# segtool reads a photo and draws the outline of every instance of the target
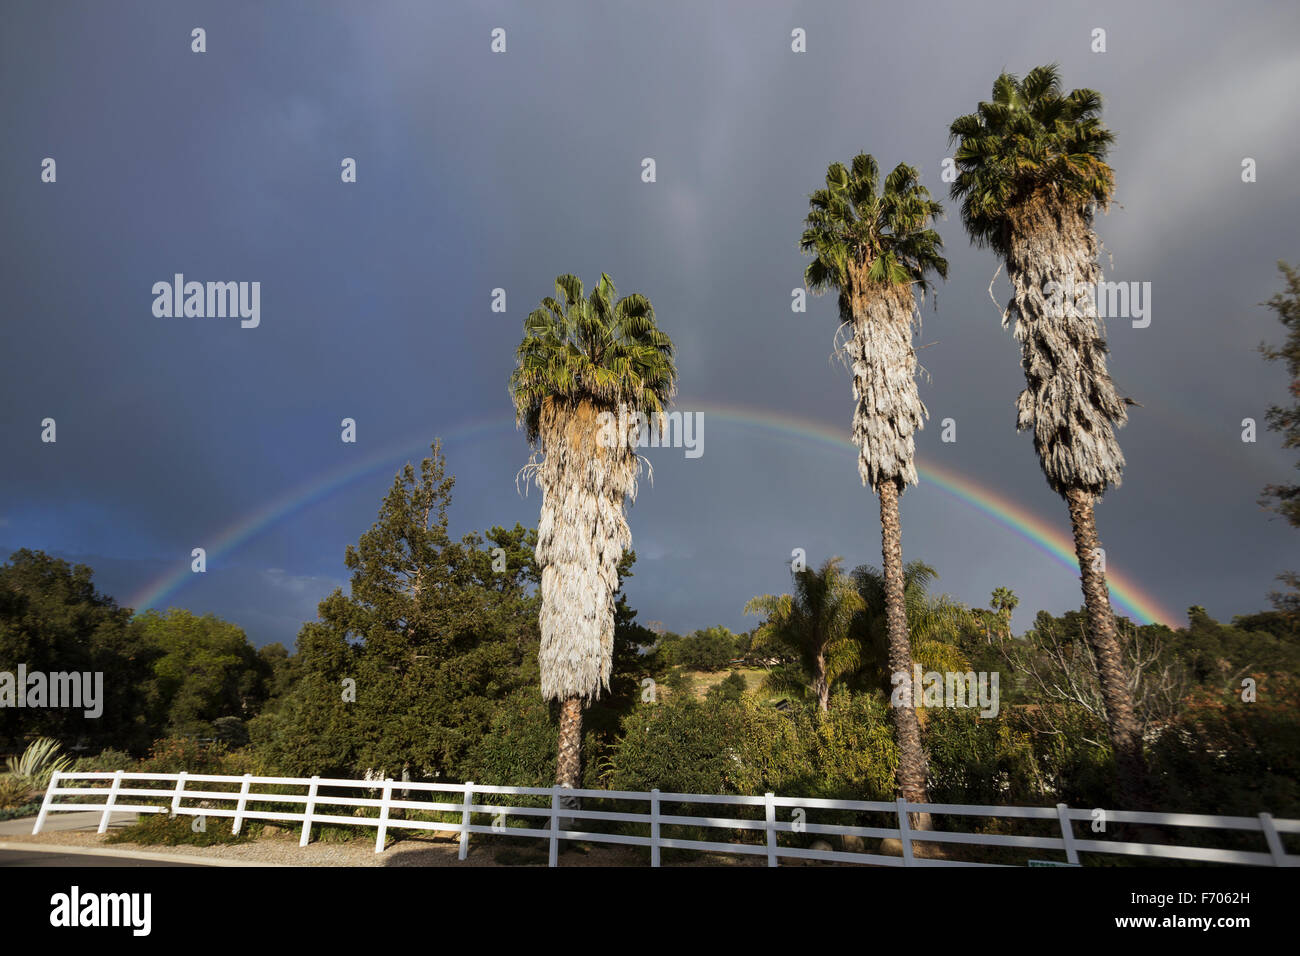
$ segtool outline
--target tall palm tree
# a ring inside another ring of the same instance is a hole
[[[792,572],[794,594],[764,595],[750,599],[745,608],[745,614],[763,614],[765,618],[755,638],[759,648],[775,645],[793,649],[812,678],[813,692],[823,713],[828,710],[831,683],[838,675],[831,662],[852,652],[846,645],[854,643],[852,631],[854,619],[863,606],[850,576],[840,569],[840,557],[831,557],[818,569],[807,568]]]
[[[837,162],[828,167],[825,188],[813,192],[800,246],[815,257],[805,270],[805,283],[814,292],[837,289],[841,323],[851,331],[843,347],[853,378],[854,399],[853,438],[859,449],[859,475],[879,496],[891,671],[913,674],[906,614],[898,501],[907,484],[916,484],[913,432],[922,427],[927,411],[919,398],[915,378],[917,363],[912,340],[917,291],[924,295],[931,272],[947,278],[947,262],[940,254],[943,242],[930,225],[943,209],[919,183],[916,169],[901,163],[880,184],[879,168],[871,155],[858,154],[848,168]],[[926,801],[928,770],[915,709],[911,705],[892,709],[899,752],[898,791],[905,799]]]
[[[676,376],[671,339],[656,326],[652,303],[635,293],[617,300],[614,284],[605,273],[588,298],[578,277],[567,274],[556,278],[555,292],[527,317],[510,386],[519,426],[523,427],[534,453],[527,467],[543,492],[535,556],[541,572],[540,649],[541,694],[562,704],[556,782],[563,787],[579,787],[583,704],[609,688],[619,563],[631,540],[625,514],[625,498],[635,499],[639,462],[634,448],[639,416],[662,414],[674,394]]]
[[[1017,402],[1019,430],[1033,429],[1035,449],[1049,485],[1068,505],[1089,625],[1089,638],[1098,666],[1121,791],[1134,804],[1140,803],[1144,770],[1141,741],[1100,555],[1093,505],[1111,485],[1119,486],[1125,461],[1114,432],[1127,421],[1126,407],[1109,376],[1092,291],[1101,277],[1093,220],[1096,209],[1107,207],[1114,190],[1114,173],[1105,160],[1114,135],[1101,124],[1101,96],[1090,88],[1063,92],[1055,65],[1035,67],[1021,80],[1005,72],[993,83],[992,99],[950,125],[950,141],[959,144],[954,157],[958,172],[950,193],[961,202],[962,220],[976,245],[990,247],[1005,263],[1014,292],[1003,316],[1004,327],[1013,316],[1026,385]]]

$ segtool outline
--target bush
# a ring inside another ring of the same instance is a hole
[[[552,712],[552,706],[540,696],[536,689],[531,688],[518,691],[501,701],[487,733],[470,748],[464,769],[464,777],[485,784],[505,786],[550,787],[555,781],[558,738],[558,722]]]
[[[240,718],[231,716],[217,718],[213,723],[214,737],[233,751],[246,746],[250,741],[250,734],[244,723]]]
[[[33,789],[25,779],[12,774],[0,775],[0,810],[12,809],[26,805],[29,795]]]
[[[151,748],[150,756],[140,763],[140,771],[152,773],[178,773],[183,772],[213,774],[224,773],[225,760],[229,749],[222,743],[203,742],[191,737],[170,737],[155,741]]]
[[[716,694],[702,701],[676,696],[658,704],[642,704],[624,720],[623,734],[606,757],[604,781],[610,789],[644,791],[656,788],[675,792],[760,794],[769,789],[779,794],[871,800],[891,798],[896,758],[884,702],[874,695],[852,696],[838,693],[830,712],[824,715],[811,706],[795,705],[785,712],[766,707],[746,696],[733,701]]]
[[[96,756],[87,756],[79,757],[73,765],[72,769],[77,772],[101,772],[130,771],[136,768],[138,761],[125,751],[109,748],[102,751]]]
[[[716,627],[695,632],[670,644],[668,654],[671,663],[686,669],[704,671],[715,671],[726,667],[730,661],[740,655],[735,635],[725,628]]]
[[[20,818],[34,816],[38,813],[41,805],[41,801],[35,801],[0,810],[0,821]]]
[[[1046,793],[1042,787],[1031,734],[1015,727],[1004,711],[996,717],[982,718],[972,709],[945,708],[928,711],[923,736],[929,757],[930,797],[933,802],[985,805],[1041,804],[1052,802],[1053,794]]]
[[[709,689],[707,697],[716,697],[728,701],[738,701],[745,694],[747,686],[744,676],[738,671],[734,670],[723,681]]]
[[[248,842],[253,836],[250,830],[261,830],[257,824],[246,824],[239,835],[231,833],[231,820],[224,817],[201,818],[188,815],[172,817],[167,813],[141,815],[135,824],[112,831],[105,842],[110,844],[127,843],[174,846],[179,845],[207,846]],[[195,820],[204,819],[204,829],[196,832],[194,828]]]
[[[1278,817],[1300,817],[1300,679],[1292,675],[1264,674],[1257,679],[1257,700],[1244,702],[1239,689],[1218,693],[1202,688],[1188,697],[1186,710],[1174,725],[1150,748],[1149,762],[1162,807],[1192,812],[1251,816],[1267,811]]]

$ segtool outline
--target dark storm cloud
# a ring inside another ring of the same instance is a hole
[[[832,297],[813,299],[805,316],[788,308],[805,263],[796,246],[802,215],[829,162],[866,148],[886,166],[907,160],[942,199],[948,123],[984,98],[997,71],[1059,61],[1067,84],[1100,89],[1116,139],[1117,205],[1099,221],[1107,278],[1153,283],[1151,327],[1110,319],[1111,369],[1123,392],[1141,401],[1120,437],[1130,467],[1097,514],[1110,561],[1175,612],[1195,602],[1224,617],[1262,607],[1274,573],[1296,563],[1295,534],[1254,505],[1261,485],[1287,477],[1291,461],[1268,432],[1244,446],[1239,423],[1285,397],[1283,370],[1265,366],[1253,348],[1281,328],[1258,303],[1278,289],[1274,260],[1299,261],[1296,90],[1295,5],[1098,4],[1066,10],[1034,3],[909,5],[888,12],[862,4],[408,5],[205,6],[12,4],[0,47],[6,149],[0,153],[0,192],[7,210],[0,264],[4,327],[0,545],[87,556],[122,600],[273,500],[381,447],[447,435],[456,531],[536,519],[538,496],[518,497],[513,477],[527,455],[504,389],[523,318],[565,270],[647,294],[679,349],[680,405],[721,404],[808,418],[849,433],[848,374],[828,361],[837,319]],[[630,519],[640,560],[628,590],[643,616],[682,630],[718,622],[742,628],[747,597],[786,588],[789,550],[879,562],[877,503],[858,483],[852,453],[707,416],[704,457],[660,450]],[[1041,478],[1028,436],[1015,434],[1013,403],[1022,383],[1017,350],[986,291],[997,262],[969,245],[953,210],[942,225],[952,276],[924,315],[922,396],[933,415],[918,453],[1014,500],[1064,531],[1067,514]],[[345,578],[341,550],[370,524],[397,463],[382,465],[264,526],[174,599],[231,618],[260,642],[291,639],[318,599]],[[1081,603],[1076,579],[1022,538],[923,483],[903,497],[904,553],[936,565],[943,588],[972,603],[1005,584],[1023,598],[1016,624]],[[198,281],[261,281],[263,323],[249,331],[226,319],[154,319],[150,286],[178,272]],[[59,420],[58,445],[38,443],[43,417]],[[358,420],[359,446],[339,442],[341,418]],[[58,159],[57,185],[37,181],[42,157]],[[358,183],[339,183],[342,157],[358,159]],[[190,28],[207,29],[208,53],[190,53]],[[1240,182],[1241,157],[1258,160],[1259,182]],[[491,28],[507,30],[508,53],[489,53]],[[792,28],[807,30],[808,54],[790,53]],[[958,420],[958,442],[939,442],[942,418]],[[1107,29],[1107,53],[1089,52],[1092,28]],[[507,289],[507,314],[488,309],[495,287]],[[655,158],[658,182],[640,182],[642,158]]]

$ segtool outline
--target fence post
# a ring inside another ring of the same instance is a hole
[[[319,775],[313,775],[308,792],[305,810],[303,826],[300,838],[300,847],[305,847],[310,841],[311,818],[314,811],[318,789]]]
[[[380,854],[384,847],[390,808],[389,804],[392,790],[393,780],[390,776],[384,780],[380,805],[380,814],[377,833],[375,852]]]
[[[39,813],[32,832],[34,835],[40,832],[52,801],[52,798],[56,789],[58,780],[63,775],[57,771],[52,773]]]
[[[171,805],[171,817],[174,818],[178,815],[183,794],[187,772],[182,770],[178,775],[177,783],[174,792]]]
[[[1287,866],[1285,849],[1278,834],[1271,814],[1266,812],[1260,812],[1259,817],[1264,835],[1267,842],[1274,866]]]
[[[1067,860],[1070,864],[1078,865],[1079,861],[1074,839],[1072,824],[1069,815],[1069,809],[1065,803],[1057,803],[1058,816]]]
[[[472,794],[473,782],[469,781],[464,784],[465,790],[463,808],[458,859],[462,861],[467,858],[469,835],[469,829],[471,820]]]
[[[914,861],[910,822],[907,809],[907,800],[901,797],[897,798],[900,840],[903,854],[904,866],[912,866]]]
[[[232,834],[237,836],[240,831],[247,802],[247,797],[250,789],[252,776],[251,773],[246,773],[243,778],[235,815],[233,819]]]
[[[775,868],[778,864],[776,852],[775,813],[774,792],[765,792],[765,811],[767,850],[767,865]]]
[[[549,855],[548,866],[553,867],[558,867],[559,800],[559,787],[554,785],[551,788],[552,799],[551,804],[550,826],[551,834],[549,842]]]
[[[651,818],[650,830],[651,846],[651,867],[659,867],[661,863],[661,853],[659,844],[660,834],[660,807],[659,798],[660,792],[658,788],[654,788],[651,792],[650,804]]]
[[[106,831],[112,809],[115,803],[117,794],[121,784],[123,776],[123,771],[119,770],[115,774],[100,822],[96,833],[102,834]]]

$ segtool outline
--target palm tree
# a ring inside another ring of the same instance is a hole
[[[990,608],[995,612],[1000,628],[999,638],[1011,639],[1011,620],[1012,614],[1020,602],[1011,589],[1004,587],[996,587],[991,594]]]
[[[524,428],[534,454],[524,471],[532,475],[543,492],[535,556],[541,572],[540,649],[541,694],[562,703],[556,781],[563,787],[579,787],[583,704],[609,688],[620,560],[632,541],[625,517],[625,498],[635,499],[639,460],[635,452],[638,417],[662,414],[674,394],[676,374],[671,339],[656,326],[652,303],[639,293],[617,299],[612,279],[605,273],[588,298],[578,277],[566,274],[555,279],[556,294],[528,315],[510,384],[518,425]]]
[[[917,289],[924,296],[930,272],[946,278],[947,262],[940,254],[943,242],[930,225],[943,209],[919,183],[915,168],[898,164],[880,187],[878,165],[870,155],[858,154],[848,169],[837,161],[828,168],[825,188],[813,192],[800,246],[815,257],[805,270],[805,284],[814,292],[837,289],[841,323],[851,331],[843,349],[853,377],[854,412],[853,438],[859,449],[859,475],[879,496],[891,671],[913,674],[906,614],[898,499],[908,483],[916,484],[913,432],[922,427],[927,411],[919,398],[915,377],[917,362],[912,340]],[[926,801],[928,764],[921,743],[919,722],[908,693],[909,706],[892,708],[899,753],[898,790],[907,800]]]
[[[1094,516],[1094,504],[1111,484],[1118,487],[1125,462],[1114,432],[1127,421],[1125,403],[1110,380],[1092,292],[1101,276],[1093,220],[1097,207],[1106,208],[1114,190],[1114,173],[1105,160],[1114,135],[1100,122],[1101,96],[1089,88],[1063,93],[1056,66],[1032,69],[1022,80],[1005,72],[994,82],[991,101],[951,123],[950,140],[959,144],[954,157],[958,172],[950,193],[961,202],[962,220],[976,245],[990,247],[1005,263],[1014,293],[1003,315],[1004,327],[1013,315],[1026,385],[1017,402],[1019,430],[1033,429],[1035,449],[1049,485],[1068,504],[1089,624],[1089,638],[1098,666],[1121,791],[1135,805],[1140,801],[1144,771],[1141,740],[1109,599]]]
[[[745,614],[763,614],[765,618],[756,636],[756,644],[759,648],[781,646],[793,649],[812,678],[812,689],[822,713],[828,711],[831,682],[839,675],[830,663],[852,652],[848,645],[855,643],[852,631],[854,619],[863,606],[850,577],[840,569],[841,557],[831,557],[818,569],[807,568],[792,572],[794,594],[764,595],[750,599],[745,608]]]
[[[932,595],[928,588],[938,576],[934,568],[920,561],[909,561],[904,569],[904,600],[912,658],[924,671],[965,672],[970,665],[954,641],[965,632],[977,629],[980,624],[973,612],[947,595]],[[860,566],[853,571],[853,579],[862,603],[862,611],[855,625],[855,638],[844,657],[836,661],[838,671],[855,674],[856,679],[889,692],[892,688],[888,626],[887,590],[884,573],[876,567]]]

